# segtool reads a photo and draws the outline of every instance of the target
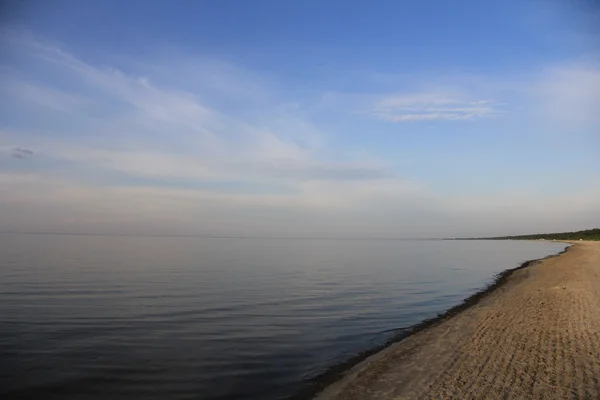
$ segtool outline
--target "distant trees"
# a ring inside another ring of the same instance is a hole
[[[526,240],[537,240],[541,239],[550,240],[600,240],[600,227],[595,229],[586,230],[574,232],[553,233],[510,236],[487,238],[485,239],[490,239],[503,240],[507,239]]]

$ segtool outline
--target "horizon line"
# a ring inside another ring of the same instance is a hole
[[[139,237],[169,237],[192,238],[223,239],[255,239],[300,240],[354,240],[443,240],[460,239],[457,237],[448,238],[446,237],[432,237],[428,238],[408,237],[341,237],[297,236],[290,237],[258,236],[226,235],[213,235],[191,234],[148,234],[126,233],[110,233],[88,232],[84,233],[70,232],[38,232],[0,231],[0,234],[29,235],[52,235],[75,236],[96,236]]]

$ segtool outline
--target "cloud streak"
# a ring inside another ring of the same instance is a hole
[[[33,156],[34,152],[28,149],[17,148],[13,148],[11,152],[11,157],[19,159],[25,159]]]
[[[241,82],[233,75],[223,92],[235,94],[238,102],[242,96],[249,109],[261,108],[248,118],[210,104],[201,88],[192,89],[175,86],[172,80],[164,80],[165,74],[151,75],[154,70],[163,71],[161,65],[151,66],[137,74],[127,74],[118,69],[91,65],[58,47],[27,37],[10,37],[11,44],[33,60],[43,60],[42,68],[52,66],[54,86],[38,85],[10,70],[1,80],[13,83],[6,88],[19,100],[18,107],[30,111],[32,107],[45,108],[46,113],[20,129],[0,131],[0,141],[33,148],[46,162],[46,173],[59,174],[67,181],[97,180],[102,176],[110,176],[113,185],[129,185],[133,178],[158,187],[181,185],[219,192],[225,187],[234,187],[250,196],[262,195],[265,191],[295,193],[299,199],[290,203],[299,205],[302,201],[311,206],[330,203],[332,198],[329,193],[301,195],[317,187],[325,192],[349,187],[343,182],[375,182],[395,182],[400,188],[404,181],[393,173],[388,163],[358,160],[340,161],[328,160],[328,149],[323,147],[323,133],[297,113],[297,106],[276,101],[272,104],[266,103],[262,93],[257,101],[252,95],[257,90],[231,89],[231,82]],[[174,63],[188,74],[195,69],[188,62],[196,62],[194,58],[184,58]],[[48,133],[44,118],[52,119],[48,126],[63,125],[65,130]],[[341,193],[337,203],[351,204],[354,199]],[[260,82],[248,82],[249,89],[259,87]],[[311,185],[319,182],[328,182],[327,186]],[[193,75],[188,75],[189,82],[197,82]],[[235,74],[236,69],[230,66],[229,73]],[[175,69],[168,76],[179,75]],[[38,71],[33,71],[30,78],[34,78]]]
[[[598,110],[600,103],[600,67],[587,63],[574,63],[547,68],[542,74],[540,79],[532,85],[531,92],[533,96],[532,100],[537,106],[534,110],[536,114],[547,116],[550,121],[555,124],[565,125],[579,129],[583,128],[600,127],[600,114]]]
[[[395,95],[387,96],[377,102],[374,108],[369,111],[368,114],[381,120],[396,123],[403,122],[422,121],[441,120],[450,121],[471,120],[492,117],[498,115],[501,111],[499,107],[490,100],[479,100],[471,101],[465,100],[455,97],[451,97],[433,93],[417,93],[419,94]]]
[[[111,67],[88,61],[59,47],[31,37],[10,35],[3,39],[25,60],[26,69],[7,62],[0,71],[0,83],[3,87],[1,116],[7,123],[0,127],[0,147],[9,156],[0,158],[0,224],[7,229],[152,233],[280,235],[357,236],[455,236],[470,229],[484,231],[487,225],[501,227],[541,224],[559,210],[563,219],[584,220],[583,216],[599,215],[600,194],[595,191],[576,193],[549,201],[536,193],[516,197],[511,189],[499,201],[496,195],[465,197],[459,194],[469,183],[457,183],[456,193],[448,194],[424,178],[431,170],[441,175],[448,166],[428,154],[417,154],[421,164],[406,162],[407,171],[422,178],[406,179],[395,164],[403,161],[393,153],[405,144],[397,142],[364,158],[362,148],[373,144],[364,139],[386,128],[406,132],[392,124],[425,121],[448,122],[485,120],[501,115],[514,117],[515,104],[524,105],[524,117],[589,127],[597,122],[597,115],[590,105],[598,99],[598,68],[556,68],[518,86],[509,97],[502,91],[472,89],[467,85],[422,85],[422,89],[357,95],[344,104],[344,95],[331,95],[328,99],[338,114],[365,131],[348,133],[342,129],[333,134],[322,126],[335,127],[334,118],[322,121],[310,114],[312,98],[295,99],[279,91],[265,79],[238,67],[192,55],[182,56],[167,64],[162,60],[142,60]],[[579,206],[577,211],[564,206],[570,202]],[[455,156],[448,148],[447,160]]]

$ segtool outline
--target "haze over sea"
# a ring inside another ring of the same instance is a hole
[[[386,342],[398,328],[409,326],[444,311],[492,281],[495,274],[529,260],[560,252],[566,244],[547,242],[332,239],[275,239],[2,234],[0,239],[0,351],[3,366],[0,378],[1,395],[70,399],[192,398],[208,400],[225,399],[278,399],[290,397],[307,386],[316,376],[362,351]]]

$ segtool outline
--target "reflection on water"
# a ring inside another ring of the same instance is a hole
[[[77,399],[183,398],[208,399],[280,399],[294,394],[316,375],[357,353],[386,341],[392,329],[411,325],[447,309],[491,281],[496,273],[528,260],[559,252],[566,245],[558,243],[500,241],[305,240],[173,238],[45,235],[0,235],[0,352],[2,359],[0,374],[0,394],[46,398]]]

